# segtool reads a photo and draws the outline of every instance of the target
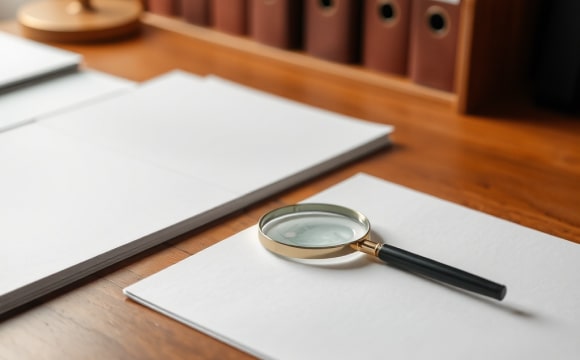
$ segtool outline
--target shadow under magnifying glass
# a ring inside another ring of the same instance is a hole
[[[438,286],[442,286],[456,293],[459,293],[481,303],[522,318],[533,319],[538,319],[538,315],[530,311],[526,310],[515,304],[511,304],[507,302],[499,302],[483,296],[481,296],[454,286],[436,280],[428,277],[421,274],[415,273],[406,269],[402,269],[392,264],[387,264],[387,266],[391,266],[412,276],[419,277],[424,280],[437,285]],[[371,230],[371,235],[373,240],[382,244],[386,243],[385,242],[384,238],[375,232]],[[372,258],[369,260],[374,260],[378,263],[382,263],[382,262]]]
[[[374,257],[355,250],[353,250],[353,253],[338,257],[318,259],[305,259],[288,257],[272,253],[275,256],[283,260],[303,265],[332,270],[351,270],[368,266],[372,264],[379,264],[383,266],[388,266],[404,272],[414,277],[418,277],[427,282],[444,287],[455,293],[459,293],[473,300],[524,319],[537,320],[538,315],[519,306],[505,302],[498,302],[493,300],[447,284],[408,270],[399,268],[395,265],[389,264],[382,261]],[[371,230],[371,238],[376,242],[383,244],[385,243],[384,238],[375,232]]]

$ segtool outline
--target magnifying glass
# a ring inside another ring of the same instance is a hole
[[[507,290],[505,286],[436,261],[387,244],[382,244],[371,240],[371,228],[369,220],[360,212],[338,205],[318,203],[305,203],[286,206],[270,211],[261,217],[258,223],[259,229],[259,239],[263,246],[272,252],[286,257],[308,259],[318,259],[342,256],[358,251],[374,256],[401,269],[410,271],[459,288],[499,300],[504,298]]]

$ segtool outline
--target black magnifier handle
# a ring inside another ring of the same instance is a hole
[[[499,300],[503,299],[507,291],[506,286],[491,281],[464,271],[441,263],[436,261],[404,250],[384,243],[376,252],[376,256],[382,260],[399,268],[423,275],[428,277],[472,292]]]

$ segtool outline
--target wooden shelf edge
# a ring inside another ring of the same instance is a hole
[[[457,63],[456,71],[455,88],[458,94],[463,94],[463,96],[458,96],[456,107],[459,113],[466,113],[470,111],[471,99],[467,96],[469,89],[469,74],[471,70],[471,56],[472,54],[474,23],[477,0],[466,0],[463,4],[458,42]]]
[[[316,71],[321,73],[354,81],[374,86],[403,94],[426,99],[449,105],[456,109],[458,98],[456,94],[429,88],[415,84],[407,79],[380,73],[365,69],[358,65],[340,64],[313,57],[298,51],[281,49],[265,45],[245,37],[232,35],[218,31],[214,29],[195,25],[186,22],[182,19],[147,12],[142,15],[142,23],[181,34],[200,40],[245,52]]]

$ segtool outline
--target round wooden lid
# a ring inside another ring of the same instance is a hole
[[[136,0],[45,0],[38,2],[30,3],[23,6],[18,13],[18,19],[25,36],[42,41],[73,42],[98,41],[114,39],[134,34],[138,31],[140,24],[139,20],[142,12],[141,2]]]

